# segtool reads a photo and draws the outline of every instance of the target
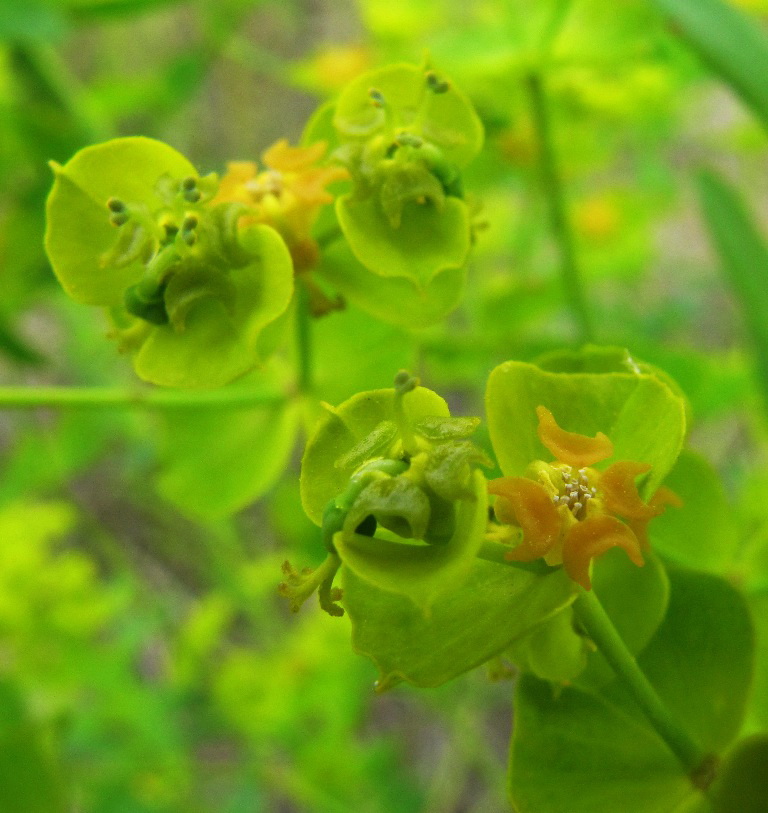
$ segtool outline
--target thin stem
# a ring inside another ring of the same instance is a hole
[[[506,558],[506,554],[510,551],[510,546],[495,541],[486,539],[483,543],[477,555],[478,558],[498,564],[502,564],[515,569],[538,574],[545,574],[560,569],[559,567],[550,567],[541,559],[528,562],[516,561],[512,561]]]
[[[582,342],[592,341],[594,336],[593,322],[583,287],[577,260],[573,234],[567,213],[563,186],[557,163],[552,134],[552,130],[542,78],[538,73],[532,73],[526,78],[535,130],[539,144],[541,178],[548,204],[552,233],[559,250],[561,276],[565,295],[577,324]]]
[[[284,394],[242,390],[229,391],[225,389],[209,391],[195,392],[109,388],[48,387],[44,388],[0,387],[0,410],[28,409],[41,407],[60,408],[123,408],[161,409],[274,406],[282,403],[287,399]]]
[[[594,592],[581,590],[573,605],[575,616],[608,662],[624,686],[628,690],[655,730],[682,764],[696,786],[703,789],[710,782],[713,764],[712,757],[703,750],[677,720],[656,692],[627,648]]]
[[[298,388],[301,393],[310,393],[313,388],[313,377],[312,372],[313,364],[310,303],[310,290],[300,277],[296,281],[297,291],[296,314],[296,340],[298,359]]]

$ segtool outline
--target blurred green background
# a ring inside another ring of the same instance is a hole
[[[538,172],[540,150],[524,85],[542,44],[552,40],[545,71],[556,146],[579,256],[602,343],[623,345],[676,377],[691,402],[692,442],[724,476],[741,544],[728,574],[747,585],[753,557],[767,556],[763,497],[768,471],[760,378],[754,374],[749,326],[712,250],[699,205],[695,173],[708,166],[725,173],[756,214],[768,215],[765,131],[743,103],[686,48],[660,11],[639,0],[607,4],[593,0],[421,0],[399,5],[387,0],[0,0],[0,385],[137,386],[129,366],[104,339],[106,320],[66,299],[53,278],[42,247],[50,159],[63,162],[86,144],[135,133],[165,140],[205,171],[221,170],[227,160],[255,159],[279,137],[296,143],[311,112],[357,73],[394,60],[420,61],[425,51],[473,100],[486,127],[487,146],[464,180],[487,227],[478,236],[465,303],[445,324],[416,334],[383,325],[351,307],[315,324],[317,395],[333,404],[362,389],[387,386],[398,367],[410,366],[464,414],[482,414],[483,383],[493,364],[575,343],[576,334],[563,300]],[[487,813],[507,810],[504,770],[512,719],[510,683],[478,671],[435,691],[374,694],[375,667],[350,651],[348,623],[323,616],[313,602],[292,617],[275,592],[284,558],[310,565],[322,559],[318,531],[302,515],[296,482],[302,439],[297,412],[240,409],[27,410],[0,414],[0,811],[11,813],[250,813],[260,811]],[[290,378],[291,349],[250,383]],[[767,0],[740,0],[756,27],[768,24]],[[768,587],[753,583],[757,620],[765,618]],[[768,697],[768,672],[757,675]]]

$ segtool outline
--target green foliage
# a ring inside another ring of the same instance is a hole
[[[403,596],[378,589],[349,570],[344,573],[344,605],[352,622],[352,639],[355,649],[373,660],[381,673],[377,688],[382,691],[404,681],[423,687],[437,686],[499,654],[556,613],[573,600],[573,586],[561,571],[543,577],[477,560],[465,583],[436,600],[428,617]],[[472,618],[472,624],[466,624],[467,616]]]
[[[766,0],[629,0],[607,14],[603,0],[449,2],[313,4],[311,26],[301,3],[266,0],[11,0],[0,7],[0,372],[0,810],[105,813],[243,813],[247,811],[493,811],[548,812],[726,813],[763,810],[768,688],[768,544],[765,416],[756,408],[767,378],[764,223]],[[563,459],[601,432],[614,452],[577,475]],[[695,181],[713,255],[692,223],[689,176]],[[97,306],[133,369],[112,353]],[[510,781],[502,774],[512,720]],[[517,676],[514,708],[504,683]]]
[[[572,810],[610,811],[621,805],[632,813],[671,810],[700,797],[672,753],[644,719],[633,701],[617,684],[602,695],[568,687],[555,694],[548,683],[527,676],[521,680],[516,697],[517,722],[512,744],[510,776],[513,801],[521,813]],[[716,577],[675,569],[670,573],[671,591],[669,613],[638,660],[658,692],[706,749],[720,753],[731,743],[739,729],[752,668],[752,637],[747,609],[738,592]]]
[[[674,30],[697,52],[707,65],[723,78],[731,87],[752,109],[754,113],[768,126],[768,93],[760,77],[768,67],[768,38],[750,18],[723,0],[653,0],[653,4],[659,8],[674,26]]]

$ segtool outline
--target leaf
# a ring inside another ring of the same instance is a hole
[[[488,518],[486,481],[480,472],[475,472],[472,481],[473,498],[456,501],[455,529],[450,541],[441,545],[410,544],[405,540],[395,542],[379,536],[371,537],[339,533],[334,536],[334,544],[346,568],[354,572],[357,577],[378,589],[407,597],[428,616],[437,598],[461,585],[468,576],[483,542]]]
[[[759,382],[764,400],[768,401],[768,296],[765,282],[768,275],[768,248],[738,192],[713,172],[704,172],[699,175],[699,194],[705,221],[713,245],[719,256],[722,268],[732,287],[742,311],[754,348]]]
[[[142,136],[116,139],[82,149],[64,166],[54,165],[54,184],[46,204],[47,221],[45,247],[53,269],[66,292],[74,299],[82,304],[121,305],[125,288],[139,280],[144,267],[137,261],[124,268],[100,269],[99,259],[113,247],[118,232],[110,223],[106,202],[111,196],[127,202],[146,203],[153,212],[162,206],[162,202],[154,192],[156,181],[165,174],[178,178],[197,176],[195,168],[180,153],[163,143]]]
[[[768,734],[759,734],[738,742],[726,758],[717,781],[712,787],[713,813],[764,813],[768,808],[768,774],[765,769],[768,764]]]
[[[260,497],[272,486],[284,471],[294,447],[299,419],[299,403],[287,402],[271,408],[233,408],[166,411],[163,417],[165,427],[164,464],[158,476],[158,488],[162,495],[190,516],[217,519],[239,510]]]
[[[302,459],[301,482],[302,503],[307,514],[318,526],[322,524],[322,514],[329,500],[339,495],[346,488],[353,468],[336,467],[336,462],[373,431],[381,422],[394,420],[394,389],[384,389],[359,393],[335,408],[325,404],[325,411],[308,442]],[[439,395],[423,387],[419,387],[404,396],[403,405],[407,420],[415,422],[424,417],[449,417],[447,404]]]
[[[732,509],[727,500],[723,487],[715,470],[703,457],[690,450],[683,450],[664,483],[682,499],[682,506],[669,509],[649,525],[651,544],[656,550],[678,564],[724,575],[733,565],[739,541]]]
[[[592,436],[601,430],[614,444],[614,459],[650,463],[652,468],[645,486],[649,494],[656,490],[674,463],[681,448],[685,429],[684,403],[655,375],[640,373],[551,373],[526,363],[510,361],[495,368],[489,378],[486,394],[488,423],[494,451],[503,473],[509,476],[522,476],[531,461],[551,459],[551,455],[538,440],[536,407],[542,405],[551,410],[564,429]]]
[[[376,196],[357,200],[352,193],[337,199],[336,210],[339,223],[354,255],[367,269],[382,277],[401,277],[412,281],[418,289],[425,289],[442,270],[462,267],[470,250],[469,218],[466,204],[458,198],[447,197],[441,207],[429,202],[421,204],[412,201],[404,205],[400,226],[392,227]]]
[[[516,699],[516,723],[512,742],[510,781],[512,799],[519,813],[616,813],[666,813],[702,800],[680,764],[617,682],[602,696],[568,687],[555,694],[548,684],[526,675],[519,683]],[[724,581],[714,576],[678,569],[670,570],[671,596],[668,614],[654,637],[637,660],[668,708],[705,749],[723,750],[738,732],[751,673],[751,633],[748,614],[741,596]]]
[[[756,22],[729,3],[719,0],[652,0],[653,4],[668,18],[674,29],[714,72],[718,74],[752,109],[754,113],[768,126],[768,88],[764,80],[768,70],[768,38]]]
[[[413,603],[403,596],[380,590],[345,567],[343,573],[344,605],[352,623],[352,641],[356,651],[371,658],[381,673],[378,689],[384,690],[403,680],[420,687],[437,686],[488,660],[573,600],[573,586],[561,570],[542,576],[476,559],[466,583],[436,598],[428,618]]]
[[[440,321],[459,304],[465,287],[466,269],[457,267],[446,269],[436,274],[426,286],[419,286],[415,280],[404,277],[385,277],[374,273],[360,264],[344,240],[324,252],[317,273],[347,299],[374,317],[390,324],[413,329],[426,327]]]
[[[739,733],[753,672],[754,633],[748,609],[741,594],[720,577],[680,568],[669,568],[671,589],[670,604],[665,620],[652,640],[639,657],[640,665],[658,693],[684,726],[705,749],[721,752]]]

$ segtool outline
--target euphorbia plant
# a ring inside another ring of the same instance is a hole
[[[183,389],[224,388],[208,400],[182,392],[144,393],[145,403],[196,410],[217,400],[227,408],[274,405],[277,417],[259,422],[260,435],[280,434],[283,458],[246,495],[255,499],[284,472],[302,410],[308,434],[299,475],[302,506],[315,528],[322,564],[299,570],[286,560],[279,590],[296,612],[315,591],[324,611],[350,620],[353,646],[377,664],[380,692],[401,683],[434,688],[479,665],[508,661],[518,670],[510,774],[510,796],[520,813],[728,811],[734,780],[765,741],[739,740],[752,667],[752,631],[742,595],[723,578],[674,565],[675,540],[656,529],[683,524],[701,508],[687,496],[696,491],[697,468],[685,468],[686,404],[680,389],[664,373],[619,348],[590,346],[496,366],[487,377],[485,407],[489,446],[484,449],[480,418],[451,414],[446,400],[405,370],[396,374],[393,388],[355,390],[333,407],[313,376],[311,315],[335,320],[346,299],[369,317],[412,331],[439,322],[457,306],[464,291],[467,261],[477,232],[462,173],[483,147],[483,126],[468,97],[440,70],[426,63],[383,67],[356,78],[310,120],[298,147],[279,139],[256,161],[231,161],[223,175],[202,175],[175,149],[152,139],[128,136],[85,148],[54,170],[46,245],[55,274],[73,300],[107,308],[120,349],[132,354],[136,374],[150,384]],[[552,216],[566,270],[564,278],[584,337],[594,329],[573,256],[541,84],[536,74],[528,78],[541,137],[542,175],[550,187]],[[222,442],[209,415],[188,431],[226,478],[237,478],[232,441]],[[283,351],[291,319],[295,324],[296,375]],[[354,336],[339,344],[354,363]],[[222,388],[250,374],[244,386]]]

